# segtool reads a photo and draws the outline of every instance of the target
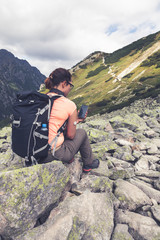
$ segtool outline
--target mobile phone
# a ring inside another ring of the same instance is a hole
[[[85,118],[85,115],[88,109],[88,105],[82,105],[78,115],[78,118],[81,119]]]

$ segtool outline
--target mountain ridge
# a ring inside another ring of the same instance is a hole
[[[20,59],[16,57],[10,52],[4,49],[1,49],[0,52],[0,121],[6,121],[11,113],[11,107],[13,100],[18,92],[20,91],[35,90],[39,90],[40,85],[44,80],[46,77],[42,74],[40,72],[36,67],[33,67],[25,60]]]
[[[137,67],[150,56],[156,52],[160,49],[160,41],[159,41],[153,45],[151,46],[153,47],[148,48],[145,52],[134,61],[131,64],[131,65],[122,71],[117,77],[117,78],[120,82],[123,77],[131,72]]]
[[[160,91],[159,87],[160,83],[160,32],[157,32],[134,42],[112,53],[96,52],[91,54],[78,64],[71,69],[73,80],[75,87],[69,96],[79,107],[83,104],[90,105],[89,111],[90,115],[101,113],[109,112],[115,109],[121,108],[128,105],[138,99],[158,95]]]

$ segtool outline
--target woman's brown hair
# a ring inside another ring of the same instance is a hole
[[[63,68],[58,68],[54,70],[49,76],[49,77],[45,79],[45,87],[48,89],[54,88],[54,87],[59,85],[61,81],[62,82],[66,80],[68,83],[71,82],[71,75],[69,71]]]

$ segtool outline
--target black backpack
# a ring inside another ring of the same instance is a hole
[[[48,125],[50,114],[54,100],[62,96],[60,95],[56,95],[51,97],[45,94],[40,93],[35,91],[27,91],[17,95],[12,107],[13,111],[12,118],[12,148],[13,152],[20,156],[20,157],[25,158],[26,165],[28,166],[36,164],[42,159],[47,157],[50,146],[48,143]],[[65,128],[65,124],[58,130],[56,138],[51,142],[58,141],[56,139]],[[54,147],[56,147],[56,142]]]

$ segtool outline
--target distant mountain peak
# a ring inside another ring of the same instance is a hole
[[[0,49],[0,121],[10,115],[11,111],[11,106],[14,98],[17,92],[21,91],[32,90],[39,90],[40,86],[44,81],[46,77],[42,74],[40,72],[36,67],[32,67],[26,60],[21,60],[16,57],[10,52],[4,49]]]
[[[6,59],[14,59],[15,57],[12,53],[4,49],[0,49],[0,60],[6,61]]]

